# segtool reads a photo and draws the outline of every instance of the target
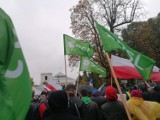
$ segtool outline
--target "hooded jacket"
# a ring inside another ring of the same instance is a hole
[[[156,118],[160,116],[160,104],[156,102],[144,101],[143,98],[137,97],[133,97],[128,101],[127,102],[127,106],[130,112],[133,116],[133,120],[156,120]]]
[[[95,102],[91,101],[91,99],[87,96],[83,97],[82,96],[82,100],[86,107],[85,111],[84,109],[86,120],[99,120],[99,111],[98,106]]]
[[[111,87],[113,86],[108,86],[106,89],[105,96],[106,94],[106,98],[108,101],[106,103],[101,106],[101,120],[128,120],[127,114],[126,113],[122,102],[117,100],[118,98],[115,88]]]

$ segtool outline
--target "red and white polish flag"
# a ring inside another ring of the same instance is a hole
[[[134,78],[138,79],[142,79],[142,77],[138,71],[134,66],[131,61],[117,56],[113,55],[111,57],[111,62],[117,78],[122,79],[130,79]],[[158,67],[154,66],[153,71],[151,75],[150,80],[157,82],[160,82],[160,69]]]
[[[46,82],[45,83],[43,87],[48,91],[51,91],[62,90],[62,86],[58,84],[53,80],[49,80]]]
[[[56,88],[53,86],[47,83],[46,84],[45,86],[44,84],[44,88],[48,91],[56,91]]]

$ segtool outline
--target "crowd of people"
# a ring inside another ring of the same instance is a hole
[[[39,99],[34,99],[34,90],[33,93],[33,99],[31,103],[30,109],[27,115],[26,120],[128,120],[128,117],[122,101],[118,100],[118,95],[116,88],[112,86],[108,86],[106,87],[104,96],[100,94],[100,91],[96,89],[93,89],[90,93],[87,89],[82,89],[78,94],[75,85],[67,85],[67,86],[64,90],[52,91],[48,92],[46,91],[42,91],[40,95]],[[160,116],[160,87],[156,86],[155,88],[149,91],[144,89],[138,90],[135,86],[135,88],[129,91],[125,90],[122,89],[123,93],[126,94],[126,104],[130,114],[132,118],[132,120],[158,120]]]

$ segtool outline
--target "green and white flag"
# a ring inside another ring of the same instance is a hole
[[[96,73],[102,75],[104,77],[106,77],[106,69],[104,68],[92,61],[87,57],[81,57],[80,67],[80,71],[86,71]]]
[[[119,49],[125,51],[127,54],[129,58],[133,64],[142,76],[144,80],[149,80],[150,78],[151,73],[153,69],[155,62],[155,61],[148,57],[142,54],[131,48],[120,39],[114,34],[104,27],[97,23],[96,22],[96,27],[98,31],[100,38],[104,48],[104,50],[108,52]]]
[[[74,55],[74,54],[82,56],[89,56],[87,57],[91,58],[94,52],[94,50],[92,46],[91,47],[90,43],[75,39],[69,36],[64,34],[64,54],[67,55]]]
[[[10,18],[1,8],[0,11],[0,120],[25,120],[25,117],[29,108],[31,101],[32,90],[31,87],[31,81],[27,66],[17,37],[16,34],[14,27]]]

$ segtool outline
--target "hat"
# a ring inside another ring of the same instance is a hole
[[[46,94],[47,96],[47,91],[45,90],[44,89],[41,93],[41,95]]]
[[[63,109],[68,107],[68,102],[67,93],[64,91],[60,90],[58,91],[53,91],[49,94],[48,103],[50,107],[52,110]]]
[[[115,88],[111,86],[109,86],[106,88],[106,92],[105,92],[107,100],[110,101],[116,101],[118,98]]]
[[[100,93],[97,89],[93,89],[91,95],[92,96],[97,97],[95,96],[100,96]]]
[[[131,93],[131,97],[138,97],[142,98],[142,92],[138,90],[132,90]]]

